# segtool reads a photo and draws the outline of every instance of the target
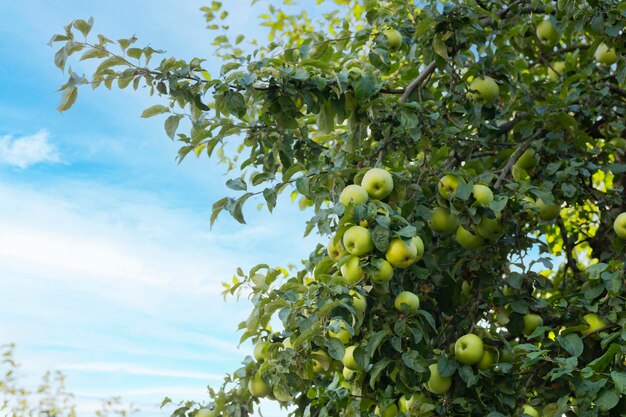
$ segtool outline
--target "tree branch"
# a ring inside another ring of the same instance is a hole
[[[400,103],[405,103],[408,99],[413,91],[417,89],[425,79],[429,77],[434,71],[436,67],[436,62],[432,61],[429,65],[425,67],[415,80],[412,81],[407,87],[403,93],[400,99]]]
[[[610,91],[624,98],[626,98],[626,90],[623,89],[616,85],[609,83],[603,83],[602,85],[609,88]]]
[[[507,163],[503,169],[496,182],[494,185],[494,190],[498,190],[500,187],[504,179],[510,172],[513,166],[530,145],[532,140],[527,140],[512,154]]]
[[[514,128],[516,124],[523,120],[527,119],[530,117],[530,113],[526,112],[519,112],[516,117],[500,126],[498,131],[498,135],[503,135],[507,133]]]

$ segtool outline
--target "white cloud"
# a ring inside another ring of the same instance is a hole
[[[124,374],[146,376],[154,376],[171,378],[192,379],[196,379],[208,381],[222,381],[224,377],[223,374],[186,371],[167,369],[162,368],[136,365],[131,363],[92,362],[87,363],[67,363],[59,365],[59,370],[71,370],[87,372],[106,373]]]
[[[45,130],[41,130],[32,135],[17,137],[6,136],[0,137],[0,163],[25,169],[32,165],[46,162],[53,163],[61,162],[57,148],[49,142],[49,133]]]

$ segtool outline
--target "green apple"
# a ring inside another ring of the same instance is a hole
[[[552,80],[558,80],[565,71],[566,64],[562,61],[558,61],[553,63],[548,67],[547,73],[548,77]]]
[[[386,254],[386,259],[394,268],[406,268],[416,262],[418,255],[418,249],[413,242],[407,243],[403,240],[395,237],[389,244]]]
[[[382,417],[395,417],[398,413],[398,408],[395,403],[392,403],[392,404],[388,406],[381,412],[379,406],[376,406],[375,411],[374,409],[374,414],[380,415]]]
[[[434,231],[442,233],[451,233],[455,231],[458,225],[456,216],[450,213],[448,209],[441,207],[435,207],[432,212],[432,217],[429,223],[430,228]]]
[[[357,372],[350,369],[344,366],[342,370],[342,376],[343,376],[345,380],[350,381],[354,379],[357,373]]]
[[[607,326],[608,324],[603,318],[596,314],[592,313],[586,314],[583,318],[584,322],[589,326],[580,332],[585,335],[596,332],[601,329]]]
[[[484,244],[484,240],[482,236],[473,233],[462,226],[458,226],[456,234],[456,239],[459,244],[463,247],[467,249],[476,249]]]
[[[349,346],[347,347],[346,347],[344,355],[342,359],[342,362],[345,367],[351,370],[356,371],[360,370],[360,368],[356,361],[354,357],[354,350],[355,350],[357,346]]]
[[[604,42],[599,44],[594,54],[594,58],[600,63],[604,65],[609,66],[615,63],[620,59],[616,52],[615,48],[611,47],[610,49]]]
[[[398,403],[398,410],[405,414],[408,414],[412,406],[415,401],[412,394],[407,400],[406,395],[403,395],[399,398]]]
[[[398,50],[401,46],[403,42],[402,36],[400,32],[394,29],[388,29],[383,32],[383,33],[386,37],[390,48],[393,52],[394,51]]]
[[[531,148],[527,148],[518,159],[515,164],[522,169],[527,170],[536,166],[538,162],[536,157],[535,150]]]
[[[358,256],[352,255],[341,265],[340,270],[341,274],[345,281],[349,285],[353,285],[363,278],[364,274],[364,270],[359,264],[360,260]]]
[[[486,207],[492,202],[494,198],[492,190],[488,186],[481,184],[474,184],[472,188],[472,193],[477,202],[482,206]]]
[[[374,283],[379,284],[383,284],[390,281],[392,279],[394,271],[392,266],[387,260],[381,259],[375,259],[370,263],[376,268],[376,272],[371,274],[371,278]]]
[[[331,359],[329,355],[324,351],[319,349],[311,352],[312,365],[312,369],[314,373],[320,373],[328,371],[331,363]]]
[[[330,322],[328,333],[330,337],[338,338],[344,345],[349,342],[352,336],[346,324],[343,320],[337,319],[332,319]],[[333,331],[329,329],[332,328],[338,328],[338,331]]]
[[[194,416],[195,417],[216,417],[219,415],[219,411],[216,408],[212,409],[206,408],[202,408],[198,410]]]
[[[460,183],[464,183],[463,179],[455,175],[447,174],[440,179],[438,183],[438,190],[441,196],[447,199],[452,198],[457,188]]]
[[[397,295],[394,301],[394,305],[397,310],[402,313],[407,309],[412,313],[416,313],[419,308],[420,304],[419,297],[415,294],[411,292],[407,291],[403,291]]]
[[[550,20],[543,20],[537,27],[536,32],[537,36],[543,44],[548,46],[552,46],[556,44],[560,39],[560,35]]]
[[[550,403],[546,405],[545,405],[542,411],[542,417],[561,417],[561,414],[556,415],[557,411],[558,413],[559,407],[557,403]]]
[[[450,388],[452,384],[452,377],[443,377],[439,372],[437,363],[429,365],[430,375],[428,382],[425,384],[425,388],[429,391],[435,394],[441,395],[446,393]]]
[[[411,240],[412,244],[416,247],[416,258],[415,260],[416,262],[422,259],[424,252],[424,244],[422,239],[418,236],[414,236]]]
[[[374,248],[371,232],[367,228],[360,226],[352,226],[343,234],[343,244],[347,251],[353,255],[362,256],[371,252]]]
[[[491,368],[495,362],[495,358],[493,353],[492,352],[488,350],[484,350],[484,352],[481,358],[477,364],[477,368],[481,370],[486,370],[491,369]]]
[[[337,240],[337,241],[336,245],[334,242],[334,238],[329,241],[329,242],[327,246],[327,250],[328,256],[335,260],[339,260],[339,259],[347,254],[347,252],[344,247],[341,239]]]
[[[380,168],[372,168],[365,173],[360,184],[367,192],[371,198],[381,200],[387,197],[392,191],[394,185],[392,175],[384,169]]]
[[[470,83],[469,88],[470,92],[469,92],[468,96],[473,99],[486,104],[490,103],[496,100],[499,96],[499,87],[494,79],[488,76],[484,76],[482,77],[477,77]]]
[[[525,414],[534,417],[539,417],[539,412],[533,406],[526,404],[525,404],[522,409],[522,414]]]
[[[536,202],[536,206],[538,210],[537,214],[540,219],[546,221],[550,221],[555,219],[559,215],[560,211],[560,206],[554,203],[546,204],[541,198],[537,198]]]
[[[265,342],[260,342],[255,345],[253,351],[253,355],[256,361],[261,361],[266,359],[269,355],[269,341],[263,341]]]
[[[618,137],[611,139],[608,143],[621,150],[624,151],[626,150],[626,139],[621,137]]]
[[[362,315],[365,313],[367,306],[367,302],[366,297],[362,294],[354,290],[350,290],[349,294],[352,296],[352,303],[355,310],[358,315]]]
[[[250,393],[253,397],[264,397],[271,393],[271,387],[263,380],[259,374],[255,374],[255,376],[249,380],[248,385],[248,389]]]
[[[615,232],[620,239],[622,239],[626,240],[626,212],[619,214],[614,221],[613,227]]]
[[[478,363],[482,358],[484,351],[484,345],[482,339],[475,334],[469,333],[459,338],[455,344],[455,356],[458,362],[467,365],[473,365]]]
[[[533,333],[536,328],[543,325],[543,319],[539,314],[529,313],[523,316],[523,333],[527,336]]]
[[[339,200],[345,207],[351,202],[357,205],[366,203],[369,199],[368,192],[362,187],[358,185],[353,184],[345,187],[340,195]]]
[[[502,228],[500,224],[499,216],[492,219],[486,216],[482,216],[480,221],[476,228],[476,232],[481,236],[487,239],[491,240],[495,240],[499,238],[502,234]]]

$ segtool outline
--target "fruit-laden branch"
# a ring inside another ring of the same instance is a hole
[[[494,185],[494,189],[497,190],[499,189],[503,181],[509,173],[513,166],[530,145],[530,144],[534,138],[528,140],[521,144],[519,148],[512,154],[507,163],[503,169]]]

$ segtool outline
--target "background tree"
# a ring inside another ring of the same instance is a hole
[[[321,241],[297,273],[262,264],[239,274],[225,292],[249,294],[253,308],[248,320],[240,324],[241,340],[255,342],[255,358],[247,357],[205,406],[184,402],[174,415],[246,416],[263,396],[289,407],[293,416],[426,415],[620,415],[625,409],[626,379],[624,317],[624,220],[613,223],[624,210],[626,75],[625,1],[464,1],[416,3],[404,0],[318,0],[335,9],[315,22],[306,13],[290,14],[273,5],[263,19],[270,32],[268,42],[243,49],[244,35],[232,39],[223,34],[228,17],[218,1],[202,9],[210,28],[218,31],[215,55],[224,62],[218,75],[208,73],[201,58],[188,61],[166,58],[153,65],[156,49],[137,46],[137,39],[87,38],[94,21],[75,20],[50,42],[62,44],[55,55],[56,66],[65,70],[69,56],[99,60],[96,70],[88,77],[69,71],[59,110],[67,110],[76,100],[79,86],[146,87],[167,101],[144,110],[143,117],[165,115],[165,132],[180,143],[179,161],[190,153],[216,155],[235,175],[226,185],[238,193],[214,203],[211,224],[223,210],[244,223],[244,203],[261,197],[271,212],[280,193],[291,192],[315,208],[304,233],[319,232]]]

